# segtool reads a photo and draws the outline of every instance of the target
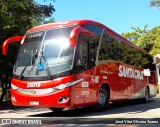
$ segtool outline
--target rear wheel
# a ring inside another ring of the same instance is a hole
[[[50,111],[51,109],[54,113],[58,113],[62,112],[63,108],[50,108]]]
[[[150,94],[149,89],[147,88],[145,89],[144,102],[148,103],[149,102]]]
[[[110,94],[108,89],[104,87],[101,87],[99,91],[98,100],[97,104],[95,106],[96,110],[99,111],[105,110],[109,104],[110,100]]]

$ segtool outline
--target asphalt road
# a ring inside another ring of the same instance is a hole
[[[156,127],[160,127],[160,94],[157,95],[157,96],[151,99],[149,103],[144,103],[140,100],[129,101],[117,103],[110,104],[107,110],[105,111],[100,112],[96,112],[90,107],[81,108],[62,111],[62,112],[57,114],[46,108],[23,107],[15,107],[9,104],[5,103],[4,104],[0,106],[0,123],[4,122],[0,125],[6,127],[13,126],[13,124],[17,127],[25,126],[44,127],[62,127],[67,126],[65,127],[78,126],[90,126],[92,127],[97,126],[101,127],[110,126],[114,127],[115,125],[119,127],[127,126],[128,127],[143,127],[147,126],[148,127],[152,126]],[[5,120],[9,120],[12,124],[7,124]]]

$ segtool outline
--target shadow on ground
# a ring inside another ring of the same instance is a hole
[[[0,114],[3,110],[3,112],[6,110],[5,114],[6,113],[16,113],[14,112],[21,114],[19,113],[29,112],[35,112],[34,115],[29,115],[25,117],[32,117],[34,118],[39,117],[43,118],[52,117],[87,117],[94,116],[96,117],[104,115],[108,115],[124,113],[129,113],[127,112],[134,113],[139,113],[147,111],[153,109],[160,108],[160,96],[158,97],[152,98],[149,103],[145,103],[141,100],[136,100],[121,102],[114,103],[109,105],[108,109],[104,111],[99,112],[95,111],[95,109],[91,107],[87,107],[74,109],[65,110],[59,113],[55,113],[50,110],[46,108],[27,107],[20,107],[14,106],[10,103],[6,102],[4,102],[1,104],[0,105]],[[41,111],[48,111],[44,113],[42,113],[38,112]],[[20,111],[21,109],[21,112]]]
[[[65,110],[59,113],[55,113],[51,111],[51,112],[44,113],[33,115],[27,116],[30,117],[43,117],[41,118],[50,117],[80,117],[93,116],[97,117],[101,115],[108,115],[124,113],[141,113],[146,112],[146,111],[155,109],[160,108],[160,98],[152,98],[149,103],[144,103],[141,99],[137,100],[133,100],[129,101],[121,102],[114,103],[109,105],[108,109],[104,111],[99,112],[95,111],[95,109],[91,107],[78,108],[76,109]]]

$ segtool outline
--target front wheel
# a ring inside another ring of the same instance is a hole
[[[96,110],[101,111],[106,109],[109,104],[110,100],[110,96],[109,89],[105,88],[106,87],[101,87],[99,91],[98,97],[98,101],[96,105],[95,106]]]
[[[147,88],[145,89],[144,102],[148,103],[149,102],[150,94],[149,89]]]

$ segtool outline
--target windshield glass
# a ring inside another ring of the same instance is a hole
[[[74,27],[69,27],[67,28],[53,29],[44,31],[29,33],[27,33],[24,42],[21,44],[17,58],[14,68],[13,73],[14,76],[18,76],[20,78],[34,78],[34,79],[38,78],[49,77],[49,75],[52,75],[71,70],[72,68],[73,63],[74,47],[70,47],[70,38],[69,40],[70,33],[73,28]],[[41,65],[41,67],[38,66]]]

